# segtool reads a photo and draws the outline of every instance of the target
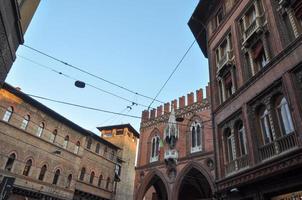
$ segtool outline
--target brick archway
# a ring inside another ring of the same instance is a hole
[[[203,199],[207,199],[212,198],[215,190],[214,187],[214,180],[210,173],[199,164],[195,162],[189,162],[183,169],[179,174],[175,182],[175,184],[173,190],[172,199],[175,200],[182,200],[181,196],[186,196],[186,199],[190,199],[190,195],[194,198]],[[201,185],[203,186],[201,187],[197,187]]]
[[[145,177],[138,190],[137,191],[135,200],[143,200],[145,194],[148,190],[149,188],[153,186],[156,192],[157,196],[156,200],[170,200],[170,195],[169,186],[167,182],[164,177],[164,174],[158,170],[154,170],[154,171],[148,173],[146,177]]]

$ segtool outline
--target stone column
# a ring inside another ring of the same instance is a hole
[[[291,8],[287,8],[286,11],[288,15],[291,25],[292,26],[295,37],[296,38],[300,35],[298,29],[297,23],[298,25],[298,23],[295,16],[294,15],[293,10]]]
[[[235,140],[235,136],[234,132],[235,132],[234,128],[232,125],[231,131],[231,135],[232,147],[232,151],[233,157],[235,161],[235,169],[237,172],[238,168],[238,164],[236,159],[237,159],[236,144]]]
[[[259,7],[259,3],[257,0],[255,1],[254,2],[255,11],[256,15],[256,20],[259,16],[260,18],[260,11]]]
[[[276,153],[277,155],[279,152],[279,148],[277,143],[275,142],[278,137],[277,137],[275,129],[275,124],[279,122],[274,123],[273,116],[272,117],[272,112],[274,112],[274,108],[269,101],[269,99],[267,103],[266,101],[266,107],[268,111],[269,121],[269,122],[271,129],[273,138],[272,138],[274,145]]]
[[[252,51],[249,47],[248,51],[248,55],[251,69],[252,73],[252,76],[256,75],[255,74],[254,64],[252,56]]]
[[[270,60],[270,55],[268,42],[266,37],[264,33],[262,36],[263,47],[265,54],[267,62],[267,64]]]
[[[226,99],[225,90],[225,84],[223,79],[221,79],[221,83],[222,95],[222,101],[223,103]]]
[[[232,85],[232,94],[235,93],[237,87],[236,83],[236,79],[235,66],[232,66],[230,70],[231,71]]]

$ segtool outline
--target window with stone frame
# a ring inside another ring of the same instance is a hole
[[[69,174],[67,178],[66,184],[66,188],[69,188],[71,186],[72,178],[72,174]]]
[[[160,142],[160,137],[158,135],[154,135],[156,136],[152,137],[151,142],[150,158],[150,162],[154,162],[159,160],[159,154],[160,146],[159,148]]]
[[[3,119],[2,117],[3,121],[8,122],[9,122],[10,118],[11,119],[14,109],[11,105],[10,107],[8,107],[4,114]]]
[[[191,153],[193,153],[197,152],[202,151],[202,127],[200,122],[196,121],[195,121],[191,124],[190,128],[191,134]]]
[[[27,161],[24,168],[23,173],[24,176],[28,176],[32,165],[32,160],[31,159],[27,160]]]
[[[11,155],[9,156],[4,169],[8,171],[11,171],[13,167],[16,157],[16,154],[15,153],[11,153],[13,154],[9,154]]]
[[[50,142],[54,143],[56,139],[57,135],[57,129],[55,129],[50,135]]]
[[[263,145],[271,143],[274,139],[271,126],[270,120],[269,113],[267,109],[263,104],[259,109],[258,118],[259,123],[262,137],[262,143]]]
[[[74,153],[77,154],[79,153],[80,145],[80,141],[77,141],[76,145],[75,146]]]
[[[79,180],[82,181],[84,181],[86,170],[86,169],[87,168],[83,167],[80,172]]]
[[[276,99],[275,104],[275,111],[278,119],[279,129],[280,129],[283,136],[287,135],[293,132],[294,132],[294,127],[291,114],[288,103],[286,99],[283,95],[279,95]]]
[[[69,136],[67,136],[69,135],[65,136],[63,144],[63,148],[66,149],[67,149],[69,141]]]
[[[46,173],[47,171],[47,166],[45,165],[43,165],[40,171],[40,173],[38,179],[38,180],[43,181]]]
[[[92,184],[93,184],[94,181],[95,173],[92,171],[90,175],[89,183]]]
[[[215,29],[220,25],[224,18],[224,12],[223,7],[220,7],[217,12],[214,18],[214,25]]]
[[[259,94],[257,99],[253,100],[253,101],[249,115],[250,118],[253,122],[251,126],[257,133],[258,146],[258,154],[261,161],[269,159],[281,153],[288,151],[297,146],[297,141],[292,119],[291,112],[288,106],[287,98],[283,94],[283,87],[281,82],[278,86],[275,82],[275,84],[265,90],[264,94]]]
[[[89,138],[88,137],[87,142],[86,148],[90,150],[92,145],[92,140],[93,139]]]
[[[54,177],[52,183],[52,184],[57,185],[59,181],[60,174],[60,170],[58,169],[57,169],[54,175]]]
[[[236,138],[237,150],[238,157],[243,157],[241,156],[247,155],[247,147],[246,134],[244,126],[242,121],[240,120],[236,122],[235,128]]]
[[[27,127],[30,119],[30,116],[29,115],[25,115],[23,119],[20,127],[21,129],[26,130]]]
[[[263,44],[261,40],[259,40],[252,48],[252,57],[254,61],[253,65],[254,69],[254,73],[256,73],[262,69],[264,67],[265,67],[268,62],[268,61],[267,57],[265,53]]]
[[[236,156],[235,155],[235,143],[233,141],[233,135],[230,128],[226,128],[224,131],[225,143],[225,147],[226,159],[227,163],[228,163],[234,160]]]
[[[39,137],[41,137],[43,133],[45,126],[45,125],[42,121],[39,126],[37,128],[36,135]]]
[[[293,39],[299,37],[302,33],[302,1],[297,0],[295,1],[279,1],[279,3],[280,7],[278,9],[286,26],[287,30],[287,33],[290,34],[290,41],[293,41]]]
[[[219,46],[215,50],[217,70],[216,75],[217,73],[217,79],[219,88],[219,92],[220,102],[222,103],[230,97],[235,92],[236,88],[236,70],[233,53],[232,41],[232,37],[231,33],[229,33]]]

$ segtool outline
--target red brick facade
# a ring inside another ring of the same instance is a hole
[[[295,0],[290,1],[272,0],[204,0],[199,3],[190,20],[189,25],[209,63],[210,81],[212,95],[211,101],[213,117],[216,161],[216,177],[217,189],[216,194],[218,198],[243,199],[278,199],[283,194],[293,195],[301,190],[302,148],[302,109],[301,105],[302,99],[301,93],[302,49],[302,2]]]
[[[162,111],[162,105],[150,112],[146,111],[142,111],[142,117],[137,165],[136,170],[135,193],[135,199],[142,200],[145,194],[145,199],[166,199],[172,200],[181,199],[181,193],[183,184],[188,178],[191,179],[190,174],[195,173],[202,178],[199,179],[204,182],[205,191],[204,198],[210,198],[214,189],[213,183],[214,177],[214,164],[213,151],[211,114],[208,99],[203,98],[202,89],[196,91],[196,97],[193,92],[188,94],[186,99],[184,95],[178,99],[164,105],[164,114]],[[168,168],[165,162],[165,152],[167,152],[168,144],[164,140],[164,132],[168,124],[168,120],[172,106],[175,110],[176,117],[181,117],[185,120],[177,123],[179,134],[178,140],[175,147],[178,153],[178,157],[176,167],[176,176],[170,176]],[[192,147],[192,130],[191,126],[195,121],[201,124],[200,148],[198,147],[196,151]],[[158,158],[152,159],[152,139],[158,135],[164,145],[160,145]],[[160,191],[157,187],[161,187],[164,191]]]

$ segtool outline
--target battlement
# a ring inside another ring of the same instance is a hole
[[[142,122],[145,122],[159,117],[165,114],[170,113],[172,104],[175,110],[181,109],[194,104],[194,103],[198,103],[209,102],[210,98],[210,90],[209,83],[206,87],[206,98],[204,98],[203,93],[203,89],[196,90],[195,95],[193,91],[187,94],[187,97],[183,96],[179,97],[177,101],[177,99],[175,99],[170,102],[168,102],[163,105],[158,106],[158,107],[151,110],[146,110],[142,111]]]

